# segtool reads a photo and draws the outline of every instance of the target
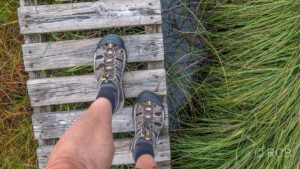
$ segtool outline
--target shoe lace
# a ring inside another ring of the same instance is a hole
[[[114,75],[115,71],[113,66],[114,60],[113,56],[115,52],[114,48],[114,44],[108,43],[110,44],[106,44],[107,48],[107,56],[104,56],[104,60],[101,64],[100,62],[99,68],[102,69],[101,74],[100,72],[99,80],[107,82],[109,81],[113,81],[114,77]]]
[[[153,124],[152,125],[153,119],[153,115],[151,115],[153,110],[153,107],[151,101],[147,101],[147,103],[144,108],[143,118],[141,127],[142,127],[142,137],[146,140],[151,140],[152,136]]]

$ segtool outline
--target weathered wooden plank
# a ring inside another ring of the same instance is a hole
[[[145,32],[148,33],[162,33],[162,30],[161,25],[148,25],[150,26],[145,26]],[[164,68],[164,60],[160,60],[162,61],[149,61],[148,64],[148,69],[157,69]]]
[[[24,39],[26,44],[41,42],[47,41],[46,40],[46,35],[42,34],[33,34],[31,35],[24,35]],[[39,78],[46,77],[46,73],[43,71],[33,71],[28,73],[30,79],[34,79]],[[40,107],[33,107],[33,111],[36,113],[45,112],[50,111],[50,106],[42,106]],[[36,1],[32,0],[20,0],[20,6],[23,7],[23,6],[36,5]],[[40,145],[44,145],[44,141],[42,140],[38,140],[38,141]],[[23,19],[26,16],[22,16]]]
[[[73,103],[83,102],[87,102],[95,100],[97,93],[96,84],[97,84],[96,80],[93,75],[85,75],[81,76],[71,76],[65,77],[49,78],[30,80],[27,81],[28,91],[30,98],[32,106],[39,106],[60,104]],[[137,96],[143,91],[148,90],[154,92],[159,95],[166,95],[166,74],[164,69],[157,69],[155,70],[147,70],[139,71],[125,72],[123,78],[123,89],[125,93],[126,98],[132,98]]]
[[[131,164],[134,163],[132,156],[130,152],[130,146],[132,142],[132,141],[131,137],[130,139],[126,139],[114,140],[115,149],[115,153],[112,164],[113,165]],[[171,160],[170,149],[170,143],[169,136],[162,136],[158,138],[155,155],[155,160],[158,162]],[[42,146],[37,149],[38,160],[39,162],[40,168],[44,168],[47,164],[48,158],[53,148],[53,146]]]
[[[93,57],[96,46],[99,41],[99,37],[95,39],[76,40],[68,41],[53,42],[43,43],[25,44],[22,46],[24,59],[25,70],[28,71],[42,70],[64,68],[76,66],[92,65],[93,61]],[[159,34],[134,35],[122,37],[126,46],[127,55],[127,63],[133,62],[156,61],[164,60],[163,38],[162,34],[158,33]]]
[[[157,163],[158,169],[171,169],[171,162],[169,161],[163,161],[165,162],[161,162]]]
[[[79,110],[75,111],[52,112],[42,113],[36,113],[32,115],[32,121],[35,137],[37,139],[45,139],[60,138],[63,134],[70,126],[73,122],[79,118],[85,111],[86,110]],[[134,124],[132,116],[133,111],[132,113],[133,108],[131,107],[125,107],[124,109],[117,113],[113,114],[112,129],[113,133],[131,132],[134,131]],[[168,130],[168,113],[166,112],[165,113],[164,128]],[[165,103],[164,106],[166,110],[167,105]]]
[[[21,7],[18,9],[20,28],[22,34],[47,33],[52,32],[61,32],[68,31],[85,30],[116,27],[135,26],[155,24],[161,24],[161,9],[160,0],[142,0],[144,1],[136,0],[100,0],[102,1],[79,3],[74,3],[38,6],[30,7],[32,6]]]

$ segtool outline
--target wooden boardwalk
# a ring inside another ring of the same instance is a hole
[[[123,82],[123,87],[125,92],[126,98],[135,98],[141,92],[145,90],[152,91],[159,95],[163,98],[166,111],[166,118],[164,124],[164,130],[157,143],[156,160],[161,168],[171,168],[170,163],[171,158],[170,151],[170,141],[168,133],[168,119],[166,99],[167,92],[166,81],[166,72],[164,66],[164,55],[163,36],[161,30],[161,7],[160,0],[100,0],[95,2],[73,3],[46,5],[40,6],[36,4],[36,0],[20,0],[21,7],[18,10],[20,27],[21,33],[24,35],[25,43],[22,47],[25,69],[29,74],[30,78],[27,83],[31,104],[34,110],[32,120],[35,138],[40,143],[37,152],[39,164],[39,168],[44,168],[47,163],[48,158],[54,145],[51,145],[51,141],[60,137],[65,131],[85,110],[55,111],[51,111],[51,106],[65,104],[90,102],[94,100],[97,94],[96,89],[96,81],[93,75],[82,75],[59,77],[48,77],[47,72],[51,70],[59,70],[79,66],[93,65],[93,54],[99,39],[89,39],[49,42],[46,37],[47,33],[89,30],[120,27],[141,26],[145,27],[145,34],[139,35],[128,35],[121,37],[124,39],[129,63],[140,62],[147,62],[148,69],[125,72]],[[132,115],[132,105],[124,108],[121,112],[113,115],[113,133],[122,133],[134,131]],[[114,140],[115,148],[115,155],[113,161],[113,165],[133,164],[133,160],[130,153],[129,148],[133,137]]]

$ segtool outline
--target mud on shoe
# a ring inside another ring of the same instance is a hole
[[[135,161],[143,154],[150,154],[154,159],[154,152],[157,139],[161,132],[163,126],[164,118],[164,109],[162,103],[160,99],[157,95],[153,93],[148,91],[143,91],[138,97],[134,106],[133,111],[133,117],[135,128],[135,137],[131,146],[131,150],[133,157]]]
[[[112,34],[111,35],[107,35],[102,38],[98,44],[94,56],[94,71],[97,81],[97,86],[98,94],[97,98],[101,97],[105,97],[111,101],[113,113],[118,111],[123,108],[125,99],[124,93],[122,87],[122,79],[126,62],[126,57],[127,59],[124,43],[120,36]]]

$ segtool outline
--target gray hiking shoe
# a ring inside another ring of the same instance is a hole
[[[94,71],[97,81],[97,86],[98,94],[105,85],[109,84],[113,84],[117,87],[116,94],[116,100],[115,107],[113,106],[114,113],[123,108],[125,99],[124,93],[122,87],[122,79],[126,62],[126,53],[124,43],[120,36],[111,34],[103,37],[98,44],[94,56]]]
[[[140,142],[145,142],[145,141],[150,143],[152,144],[154,150],[156,143],[157,139],[160,134],[161,130],[163,126],[164,118],[164,109],[162,103],[160,99],[157,95],[153,93],[148,91],[143,91],[138,97],[134,106],[133,111],[133,118],[135,126],[135,137],[132,144],[131,149],[133,157],[136,161],[136,148]]]

